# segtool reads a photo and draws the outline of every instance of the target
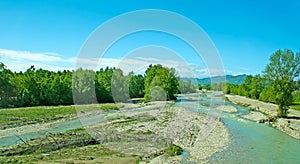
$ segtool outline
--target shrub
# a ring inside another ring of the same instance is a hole
[[[176,145],[172,145],[167,148],[167,153],[171,156],[181,155],[183,151],[184,150],[180,147]]]

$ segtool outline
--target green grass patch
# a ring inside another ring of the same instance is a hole
[[[105,104],[99,104],[99,108],[103,110],[117,110],[118,108],[118,107],[116,104],[112,103],[107,103]],[[122,107],[122,105],[118,106],[120,107]]]
[[[290,106],[290,108],[296,110],[300,111],[300,102],[298,101],[296,102],[294,102],[293,105]]]
[[[43,123],[44,123],[61,119],[64,119],[73,118],[77,116],[77,111],[85,112],[99,110],[104,110],[106,111],[111,109],[114,110],[118,109],[117,105],[113,103],[109,103],[105,104],[99,104],[83,105],[79,105],[75,107],[74,105],[62,106],[39,106],[35,107],[17,108],[0,109],[0,129],[15,127],[28,124]]]
[[[45,122],[49,122],[49,121],[61,119],[70,115],[76,113],[75,107],[73,106],[42,106],[38,107],[33,107],[19,108],[1,109],[0,112],[0,129],[7,127],[4,125],[8,125],[8,127],[20,126],[21,125],[25,124],[29,124]]]

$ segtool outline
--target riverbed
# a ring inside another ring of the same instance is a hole
[[[158,132],[167,135],[161,137],[165,139],[171,138],[174,143],[183,147],[185,151],[181,156],[175,157],[158,156],[152,159],[145,160],[152,163],[167,162],[172,163],[299,163],[300,141],[266,124],[259,124],[252,120],[242,117],[250,113],[248,109],[229,102],[224,102],[219,95],[205,94],[207,95],[191,94],[189,95],[179,95],[178,101],[173,105],[169,105],[165,102],[151,104],[140,107],[132,104],[129,109],[113,111],[108,114],[100,113],[78,119],[65,121],[61,121],[39,126],[44,126],[37,131],[23,132],[17,135],[6,133],[2,135],[0,146],[6,146],[21,143],[20,136],[25,141],[35,138],[43,137],[50,133],[58,133],[84,126],[92,128],[100,124],[106,124],[112,120],[114,126],[108,126],[108,129],[117,131],[123,136],[130,134],[138,134],[143,137],[145,133],[156,137]],[[135,150],[137,147],[132,143],[126,146],[123,142],[123,147],[113,142],[106,143],[106,146],[114,150],[128,152],[131,148],[133,153],[140,154],[154,151],[160,151],[157,149],[153,149],[153,143],[145,141],[140,149]],[[203,127],[207,129],[207,133],[197,133],[203,131]],[[132,125],[130,121],[136,121]],[[173,108],[166,108],[166,106],[170,106]],[[190,128],[189,131],[184,129]],[[149,145],[147,149],[145,145]],[[30,125],[34,127],[37,125]],[[147,139],[153,139],[148,137]],[[177,130],[182,129],[182,131]]]

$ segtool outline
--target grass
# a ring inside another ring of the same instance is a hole
[[[293,105],[290,106],[291,109],[292,107],[292,109],[300,111],[300,102],[298,101],[299,102],[294,102]]]
[[[96,142],[91,136],[86,133],[84,129],[80,128],[80,129],[71,130],[63,133],[55,134],[46,137],[33,140],[26,142],[26,144],[22,144],[5,147],[0,149],[0,161],[7,163],[73,163],[112,163],[110,162],[118,163],[118,161],[122,163],[133,163],[139,159],[139,157],[134,155],[128,155],[121,153],[113,151]]]
[[[73,147],[75,146],[80,147],[82,146],[98,144],[98,142],[87,133],[86,133],[84,128],[80,128],[78,129],[70,130],[63,133],[51,134],[45,137],[28,141],[23,144],[11,145],[13,146],[5,147],[0,149],[0,156],[14,156],[39,153],[46,153],[64,148]]]
[[[150,120],[156,120],[156,118],[146,114],[141,114],[126,117],[122,114],[114,114],[107,119],[110,120],[110,124],[103,127],[101,126],[97,129],[108,134],[108,140],[104,141],[100,138],[96,139],[94,138],[82,128],[76,129],[54,134],[50,133],[43,137],[26,141],[22,144],[17,144],[0,148],[0,162],[7,163],[82,163],[135,163],[141,161],[141,158],[139,153],[127,150],[119,149],[118,144],[124,145],[128,144],[126,139],[128,132],[120,133],[122,139],[121,141],[117,141],[110,139],[114,137],[111,131],[112,127],[117,127],[136,124],[138,122],[146,122]],[[41,107],[15,108],[0,110],[1,122],[3,126],[6,123],[15,124],[24,123],[28,123],[37,119],[49,117],[49,120],[42,120],[44,122],[61,118],[70,118],[71,115],[76,116],[76,112],[84,113],[89,111],[117,109],[122,107],[122,104],[94,104],[90,105],[71,106]],[[129,138],[133,145],[144,143],[143,139],[147,137],[154,137],[156,134],[149,130],[134,130],[131,135],[135,137]],[[168,111],[163,113],[161,117],[168,120],[175,114],[173,111]],[[159,155],[168,154],[166,146],[162,151],[151,155],[149,159],[151,159]],[[179,153],[181,151],[176,147],[170,147],[170,155]],[[12,120],[4,116],[16,117],[24,119]],[[159,143],[166,143],[167,141],[163,140],[159,140],[157,145],[162,145]],[[114,145],[114,143],[118,147],[110,147],[106,145]],[[94,112],[86,114],[93,114]]]
[[[118,109],[117,105],[113,103],[108,103],[106,104],[101,104],[83,105],[79,105],[75,107],[74,105],[64,106],[41,106],[33,107],[19,108],[15,108],[1,109],[0,112],[0,129],[15,127],[28,124],[40,123],[44,123],[57,120],[62,119],[72,118],[76,116],[76,111],[80,110],[82,112],[86,112],[90,111],[101,110]]]

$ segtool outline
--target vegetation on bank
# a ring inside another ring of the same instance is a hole
[[[221,83],[203,86],[192,84],[190,80],[182,81],[178,77],[174,68],[167,68],[160,65],[150,65],[146,71],[145,75],[136,75],[132,73],[124,75],[122,70],[117,68],[107,68],[96,71],[82,69],[80,68],[72,72],[67,70],[55,72],[41,69],[36,70],[34,66],[32,66],[24,72],[11,72],[2,62],[0,65],[0,107],[16,107],[39,106],[79,104],[107,103],[118,102],[125,102],[132,98],[139,98],[143,97],[144,101],[161,100],[172,100],[176,99],[176,94],[181,93],[191,93],[203,89],[223,90],[226,94],[235,94],[245,96],[267,102],[276,103],[279,107],[278,112],[278,116],[286,116],[289,107],[299,109],[300,90],[299,73],[300,54],[292,52],[291,50],[279,50],[271,55],[269,64],[265,68],[263,75],[247,76],[243,84],[239,85],[226,83],[228,84]]]
[[[98,125],[94,127],[95,133],[88,133],[84,128],[80,128],[58,133],[53,133],[49,132],[39,138],[27,140],[22,140],[22,136],[19,137],[23,144],[16,144],[0,148],[0,161],[7,163],[32,163],[46,162],[63,163],[67,162],[74,163],[84,163],[88,162],[95,163],[115,163],[115,161],[110,161],[106,159],[123,161],[122,163],[133,163],[140,160],[147,161],[161,155],[173,156],[182,154],[182,148],[174,145],[170,146],[172,143],[170,139],[157,134],[156,132],[167,127],[175,115],[174,110],[168,110],[166,111],[161,111],[159,116],[156,117],[148,114],[147,112],[143,113],[137,112],[133,116],[131,112],[129,115],[117,114],[113,112],[107,116],[108,123],[106,124]],[[140,148],[141,144],[145,146],[145,148]],[[153,148],[157,148],[157,151],[153,152]],[[159,124],[160,129],[156,129]],[[149,152],[145,154],[139,152]],[[14,110],[19,110],[19,108]]]
[[[145,81],[145,96],[146,100],[155,100],[153,101],[162,100],[174,100],[176,99],[175,94],[179,93],[179,88],[178,77],[176,77],[176,72],[174,68],[169,69],[160,65],[153,65],[155,66],[150,65],[148,69],[146,70]]]
[[[57,120],[73,118],[78,115],[76,115],[76,110],[75,106],[67,105],[69,106],[42,106],[32,107],[12,108],[0,110],[0,129],[12,128],[13,127],[18,127],[22,125],[32,124],[39,123],[44,123]],[[113,103],[107,103],[105,104],[98,104],[84,105],[80,106],[80,110],[84,110],[81,112],[86,112],[90,111],[101,110],[118,109],[117,105]]]
[[[136,75],[131,72],[127,75],[124,75],[122,70],[117,68],[107,68],[96,71],[88,70],[80,68],[75,71],[69,71],[67,70],[55,72],[42,69],[37,69],[33,66],[32,66],[24,72],[13,72],[7,68],[3,63],[0,63],[0,107],[18,107],[41,106],[63,105],[82,104],[103,103],[124,102],[131,98],[140,98],[144,97],[145,101],[156,100],[172,100],[176,99],[175,94],[182,93],[195,92],[195,86],[188,82],[180,81],[174,68],[167,68],[160,65],[150,65],[146,71],[145,75]]]
[[[53,134],[49,134],[47,137],[31,140],[23,144],[14,145],[7,147],[1,148],[0,153],[0,161],[7,163],[27,163],[47,161],[50,162],[69,163],[80,162],[84,163],[88,161],[93,161],[93,163],[97,163],[106,159],[107,158],[113,157],[119,160],[123,160],[129,157],[133,162],[139,159],[139,157],[132,155],[128,155],[118,152],[113,151],[105,147],[87,133],[82,127],[78,129],[70,130],[63,133]],[[106,163],[110,163],[108,160]]]
[[[183,153],[183,149],[179,146],[175,145],[172,145],[168,147],[167,150],[168,155],[172,156],[181,155]]]
[[[248,75],[245,80],[241,85],[231,84],[214,84],[207,89],[214,89],[218,90],[223,89],[223,92],[227,94],[234,94],[244,96],[255,99],[258,99],[265,102],[275,103],[279,106],[278,113],[278,117],[286,116],[288,111],[289,107],[299,110],[300,100],[300,82],[299,78],[300,68],[300,53],[294,53],[290,50],[279,50],[271,55],[269,64],[268,64],[263,72],[263,75]]]

